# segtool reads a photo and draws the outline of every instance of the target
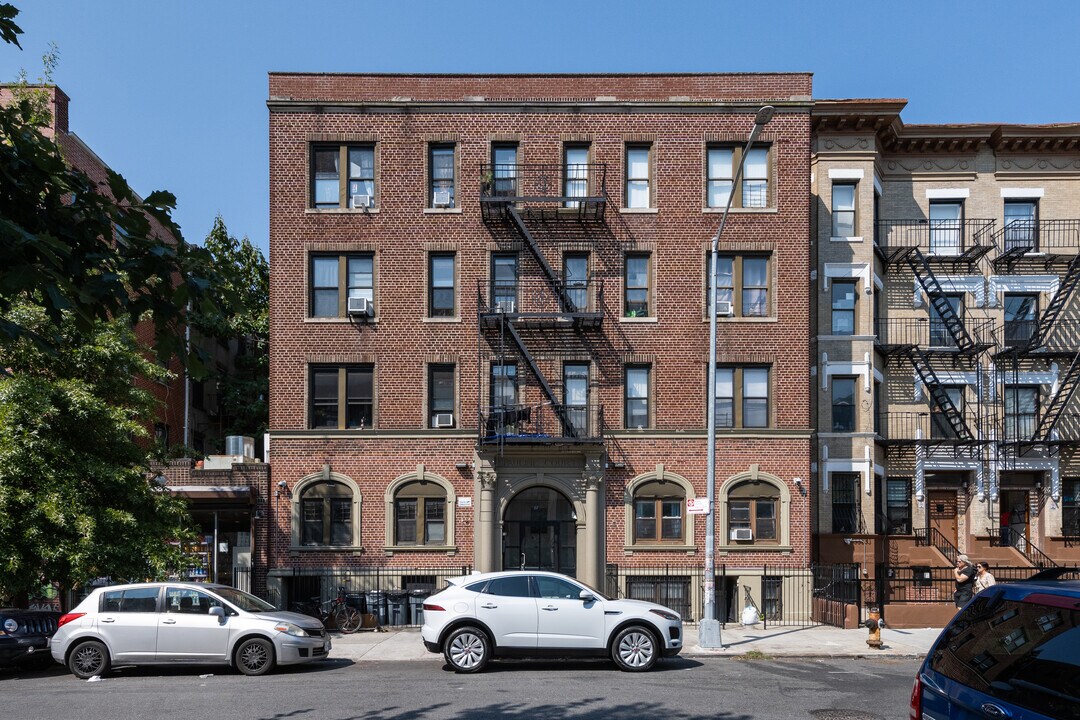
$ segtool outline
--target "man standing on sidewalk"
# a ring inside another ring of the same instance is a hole
[[[956,608],[962,608],[973,596],[973,583],[975,571],[974,567],[966,554],[958,554],[957,563],[954,573],[956,585],[956,589],[954,593],[954,600]]]

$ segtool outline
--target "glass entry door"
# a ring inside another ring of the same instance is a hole
[[[503,570],[514,570],[518,569],[552,571],[574,576],[576,572],[576,520],[571,503],[560,493],[550,488],[537,487],[524,491],[509,503],[505,512],[504,521]]]

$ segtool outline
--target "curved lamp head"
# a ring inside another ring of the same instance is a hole
[[[775,107],[767,105],[759,109],[755,117],[755,125],[761,126],[766,124],[773,118],[775,111]]]

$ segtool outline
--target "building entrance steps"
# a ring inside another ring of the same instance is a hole
[[[706,656],[741,658],[748,655],[769,657],[844,658],[868,656],[902,658],[925,656],[940,632],[941,628],[924,628],[905,630],[886,628],[882,631],[882,648],[878,651],[867,646],[868,631],[864,628],[844,629],[826,626],[771,628],[767,630],[730,626],[720,632],[724,647],[720,649],[705,649],[698,646],[698,627],[684,626],[684,648],[680,655],[685,657]],[[410,628],[380,633],[359,633],[351,635],[332,635],[333,648],[329,657],[334,658],[377,662],[422,661],[443,662],[441,656],[428,652],[423,646],[418,628]]]

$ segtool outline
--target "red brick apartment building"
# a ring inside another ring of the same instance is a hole
[[[811,549],[809,291],[811,75],[807,74],[405,75],[274,73],[270,75],[271,455],[274,491],[268,506],[268,593],[282,603],[345,579],[356,589],[432,586],[444,573],[524,567],[557,570],[628,596],[657,598],[700,617],[705,516],[687,514],[687,500],[706,494],[706,403],[717,403],[717,564],[720,608],[730,607],[740,584],[777,609],[796,581],[776,571],[809,567]],[[715,392],[707,389],[707,255],[729,192],[734,192],[733,209],[720,243],[718,378]],[[757,110],[768,103],[778,111],[748,155],[743,180],[733,189],[732,179]]]

